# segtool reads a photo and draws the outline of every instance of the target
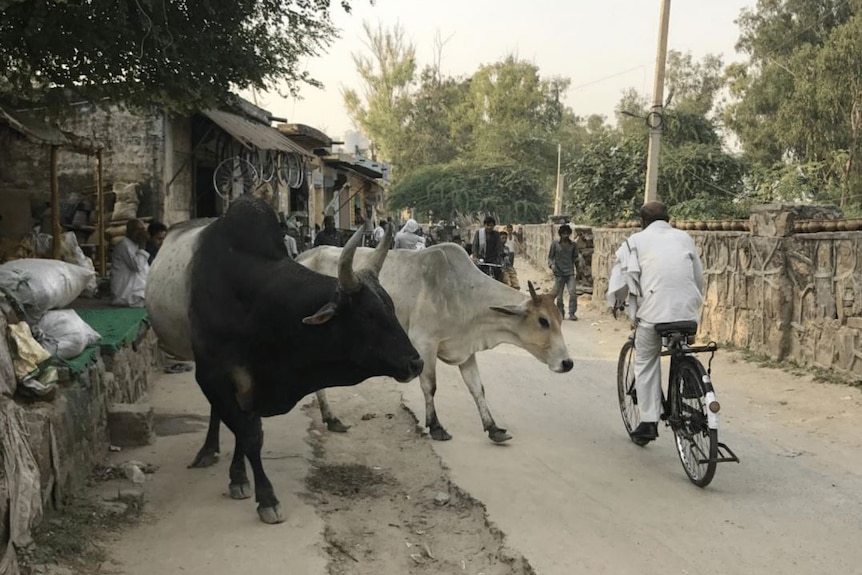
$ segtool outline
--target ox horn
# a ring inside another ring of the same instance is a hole
[[[376,248],[368,267],[375,275],[379,275],[391,245],[394,234],[393,231],[393,227],[391,224],[387,224],[385,234]]]
[[[539,304],[540,303],[540,299],[536,292],[536,291],[532,282],[528,280],[528,287],[532,300],[535,304]]]
[[[359,291],[360,287],[360,282],[353,269],[353,262],[356,249],[361,242],[366,228],[365,224],[356,231],[344,247],[341,255],[339,261],[338,281],[342,290],[347,293],[353,293]]]

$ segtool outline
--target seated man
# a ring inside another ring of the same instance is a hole
[[[147,275],[149,271],[149,261],[150,255],[145,248],[149,239],[146,229],[140,220],[134,219],[127,222],[125,237],[114,247],[111,262],[110,282],[112,299],[111,304],[115,306],[126,307],[144,307],[144,295]]]

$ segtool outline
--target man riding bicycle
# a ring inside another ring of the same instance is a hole
[[[609,281],[608,300],[616,309],[625,300],[630,318],[637,327],[635,335],[635,385],[641,422],[631,433],[632,438],[646,443],[659,437],[657,423],[661,415],[661,374],[660,355],[663,341],[654,328],[655,324],[682,321],[699,322],[704,288],[702,264],[691,236],[670,226],[667,207],[659,202],[648,202],[640,209],[643,230],[630,236],[616,252],[617,260]]]
[[[496,220],[491,216],[486,216],[483,223],[483,228],[480,228],[473,237],[472,248],[472,258],[475,264],[486,273],[490,272],[496,280],[502,281],[502,269],[504,246],[499,232],[495,230]]]

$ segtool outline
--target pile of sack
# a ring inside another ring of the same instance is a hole
[[[26,258],[0,264],[0,289],[17,317],[9,320],[8,337],[17,382],[39,397],[52,396],[56,379],[56,369],[45,362],[52,357],[71,359],[82,353],[86,347],[96,343],[102,337],[79,317],[75,310],[63,309],[84,293],[95,279],[95,272],[85,267],[56,260]]]

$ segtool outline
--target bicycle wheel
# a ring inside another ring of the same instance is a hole
[[[635,384],[634,364],[635,354],[634,340],[630,339],[622,347],[619,358],[617,377],[618,397],[621,414],[626,430],[630,434],[640,423],[640,414],[637,402],[637,395]],[[644,446],[647,442],[638,441],[632,438],[633,442],[640,446]]]
[[[708,428],[708,419],[706,393],[712,391],[712,385],[702,364],[696,358],[688,356],[678,359],[675,374],[671,382],[676,404],[676,414],[671,419],[671,426],[675,436],[675,442],[680,461],[690,480],[699,487],[706,487],[712,480],[716,469],[718,449],[717,430]]]

